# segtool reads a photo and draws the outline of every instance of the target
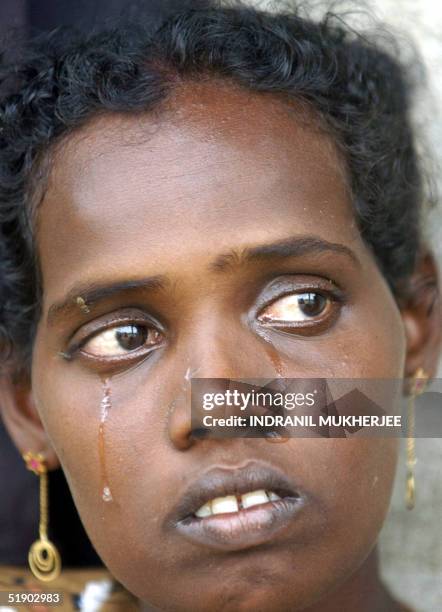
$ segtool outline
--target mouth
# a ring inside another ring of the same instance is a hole
[[[209,471],[189,487],[172,516],[171,523],[178,533],[194,543],[215,549],[227,551],[238,551],[270,542],[289,526],[305,504],[305,498],[279,470],[264,464],[254,462],[240,468],[228,467],[217,467]]]

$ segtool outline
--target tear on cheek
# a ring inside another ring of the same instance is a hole
[[[111,398],[111,391],[109,379],[104,379],[102,386],[102,397],[100,405],[100,419],[98,433],[98,451],[100,467],[101,487],[101,497],[104,502],[109,502],[114,501],[109,483],[106,458],[106,445],[105,428],[112,405]]]

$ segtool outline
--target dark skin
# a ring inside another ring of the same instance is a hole
[[[228,85],[208,84],[181,87],[159,116],[106,116],[95,120],[57,147],[46,193],[39,209],[37,235],[43,278],[43,308],[34,348],[31,383],[14,387],[4,378],[1,397],[6,423],[20,450],[44,450],[51,468],[61,463],[89,536],[110,571],[134,594],[163,610],[227,610],[392,611],[402,609],[387,595],[378,578],[374,547],[388,508],[397,455],[397,441],[390,439],[292,439],[284,444],[270,444],[262,439],[197,439],[190,428],[187,377],[275,377],[409,378],[419,366],[434,375],[440,344],[440,312],[438,304],[428,313],[429,294],[410,295],[399,307],[354,221],[344,165],[331,139],[307,110],[292,111],[276,97],[239,91]],[[307,510],[268,543],[233,552],[220,552],[188,541],[167,526],[166,517],[188,484],[212,466],[240,467],[253,459],[275,466],[296,480],[310,499]],[[284,332],[262,324],[261,314],[288,311],[274,279],[282,279],[292,296],[307,291],[326,294],[326,306],[315,318],[291,320]],[[114,502],[105,503],[97,437],[104,379],[108,379],[113,402],[106,428],[106,465]],[[150,330],[143,347],[116,355],[115,329],[129,323]],[[432,257],[421,258],[413,278],[438,277]],[[340,287],[345,297],[339,302],[331,293]],[[134,280],[133,287],[114,286]],[[95,291],[106,286],[114,291]]]

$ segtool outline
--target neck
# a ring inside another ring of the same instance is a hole
[[[355,609],[359,612],[402,612],[406,609],[393,599],[381,581],[379,574],[379,567],[377,551],[376,548],[357,571],[344,583],[334,591],[328,594],[319,602],[308,608],[307,612],[354,612]]]

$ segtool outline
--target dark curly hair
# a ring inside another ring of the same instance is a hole
[[[406,71],[389,52],[365,36],[356,33],[330,12],[317,22],[304,17],[296,7],[281,13],[267,13],[235,2],[226,6],[212,2],[200,4],[175,11],[154,29],[130,23],[87,35],[58,30],[33,42],[17,65],[2,68],[0,114],[0,338],[4,364],[9,353],[20,367],[28,367],[38,315],[41,291],[38,263],[33,237],[34,213],[44,193],[48,154],[52,145],[100,113],[142,113],[156,108],[182,80],[216,77],[257,92],[271,92],[309,105],[329,128],[346,161],[353,197],[355,215],[361,234],[374,253],[379,266],[396,296],[400,294],[413,270],[421,248],[420,222],[423,197],[423,182],[409,117],[411,84]]]

